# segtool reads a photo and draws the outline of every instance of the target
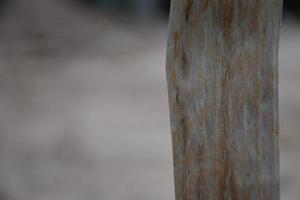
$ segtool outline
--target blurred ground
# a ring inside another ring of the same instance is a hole
[[[170,200],[174,198],[172,162],[166,85],[164,67],[165,63],[166,21],[137,17],[112,16],[111,14],[80,9],[76,6],[70,6],[63,1],[35,0],[22,0],[9,3],[6,10],[1,13],[0,24],[0,152],[0,200],[150,200]],[[280,54],[280,91],[282,200],[298,200],[300,196],[300,137],[299,133],[300,111],[300,95],[298,88],[300,84],[300,26],[294,22],[288,21],[283,24]]]
[[[300,199],[300,155],[299,157],[300,149],[300,134],[299,130],[300,118],[300,92],[299,94],[300,80],[300,24],[293,21],[285,20],[282,26],[282,33],[281,37],[279,62],[280,68],[280,81],[279,85],[280,91],[280,108],[281,144],[281,173],[282,195],[282,200],[296,200]]]

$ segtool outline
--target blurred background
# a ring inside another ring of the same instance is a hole
[[[167,25],[169,4],[168,0],[0,0],[0,170],[0,200],[174,200],[171,142],[165,74],[165,56]],[[280,51],[280,99],[281,129],[281,179],[283,200],[300,200],[300,135],[299,131],[300,117],[300,30],[300,6],[297,0],[285,0]]]

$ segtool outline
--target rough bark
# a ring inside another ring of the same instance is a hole
[[[276,200],[280,199],[279,180],[278,110],[278,54],[279,34],[282,6],[282,0],[172,0],[167,57],[167,74],[171,120],[174,162],[176,200]]]

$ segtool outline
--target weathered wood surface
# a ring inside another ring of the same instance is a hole
[[[171,119],[171,126],[173,145],[176,200],[276,200],[280,199],[279,180],[278,115],[278,66],[277,61],[280,25],[282,6],[282,0],[172,0],[167,57],[167,73]]]

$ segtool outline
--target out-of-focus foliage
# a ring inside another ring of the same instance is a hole
[[[0,10],[3,6],[4,8],[4,5],[10,0],[0,0]]]
[[[157,11],[164,14],[169,14],[170,0],[78,0],[79,2],[87,4],[96,7],[108,8],[113,9],[125,9],[131,11],[144,11],[157,12]]]
[[[80,0],[81,2],[90,4],[95,6],[108,7],[122,8],[126,7],[131,6],[133,5],[133,1],[131,0]]]

